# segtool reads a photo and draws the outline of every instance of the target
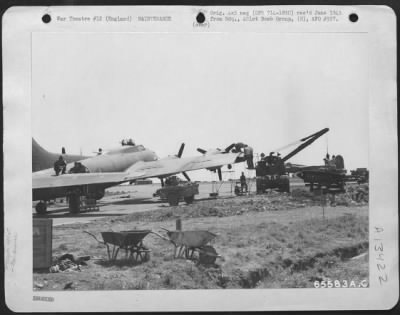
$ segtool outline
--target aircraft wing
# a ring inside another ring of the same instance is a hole
[[[53,175],[32,175],[32,188],[35,189],[47,188],[62,187],[72,186],[93,184],[110,183],[118,183],[123,182],[129,180],[129,174],[124,172],[117,172],[113,173],[89,173],[67,174],[57,176]]]
[[[100,184],[113,183],[117,184],[133,180],[154,177],[167,176],[187,171],[220,167],[229,164],[234,164],[241,153],[228,153],[226,154],[215,154],[189,158],[180,158],[174,157],[148,162],[138,162],[124,172],[96,173],[88,173],[66,174],[57,176],[45,174],[32,175],[32,189],[63,187],[96,184]]]
[[[240,153],[228,153],[224,154],[218,154],[204,155],[196,157],[178,158],[169,158],[148,162],[139,162],[135,164],[130,168],[127,171],[133,179],[167,176],[184,172],[202,169],[215,168],[221,167],[225,165],[237,163],[237,158],[243,154]]]

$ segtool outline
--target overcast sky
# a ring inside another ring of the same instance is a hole
[[[328,134],[291,159],[291,162],[311,165],[321,164],[328,145],[330,154],[343,154],[347,170],[368,166],[368,97],[367,38],[365,34],[334,33],[294,34],[233,33],[203,34],[156,34],[34,33],[33,38],[32,135],[46,150],[58,152],[63,145],[69,153],[91,154],[100,147],[104,149],[115,147],[122,138],[128,137],[153,150],[161,157],[176,153],[182,141],[186,143],[185,156],[197,155],[196,147],[208,148],[225,147],[233,142],[241,141],[250,144],[256,152],[269,152],[326,127],[330,128]],[[209,179],[209,175],[197,172],[198,179]]]

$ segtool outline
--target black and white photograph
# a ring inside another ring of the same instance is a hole
[[[223,310],[334,309],[328,297],[336,297],[341,305],[363,310],[393,306],[398,299],[397,190],[397,144],[395,50],[395,14],[389,7],[290,6],[282,7],[45,7],[9,9],[3,19],[5,145],[5,232],[6,276],[10,276],[9,308],[27,310],[96,310]],[[15,295],[19,287],[28,296],[26,307],[16,308]],[[372,27],[374,18],[387,21],[379,30]],[[10,170],[17,166],[23,173],[24,181]],[[23,280],[16,280],[15,270],[23,268]],[[16,19],[23,21],[19,29],[10,27]],[[73,296],[78,302],[63,309]],[[201,305],[208,296],[211,306]]]

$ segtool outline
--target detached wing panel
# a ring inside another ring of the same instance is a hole
[[[139,178],[145,178],[167,176],[183,172],[203,169],[221,167],[225,165],[236,163],[240,154],[226,153],[228,154],[221,154],[205,155],[197,157],[179,158],[168,158],[150,162],[141,162],[137,163],[127,170],[132,179]]]

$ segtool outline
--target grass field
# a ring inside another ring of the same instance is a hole
[[[285,288],[312,287],[314,282],[326,279],[354,281],[368,280],[368,257],[352,258],[368,251],[368,203],[355,203],[344,196],[336,199],[336,206],[329,206],[328,202],[303,190],[294,190],[291,195],[274,193],[263,195],[254,195],[225,199],[207,200],[196,202],[192,205],[185,205],[123,216],[103,218],[87,223],[73,224],[55,227],[53,231],[53,256],[69,253],[77,256],[90,255],[91,259],[86,266],[82,266],[81,271],[51,273],[47,270],[33,273],[35,290],[63,290],[66,284],[77,290],[173,289]],[[139,229],[150,229],[163,235],[161,227],[171,230],[175,230],[175,220],[179,216],[182,220],[184,230],[206,230],[218,234],[211,244],[221,256],[213,266],[204,267],[191,260],[173,258],[173,245],[151,233],[144,240],[145,245],[152,250],[151,259],[147,262],[135,265],[121,259],[114,263],[108,262],[105,248],[82,230],[86,230],[100,238],[100,232]]]

